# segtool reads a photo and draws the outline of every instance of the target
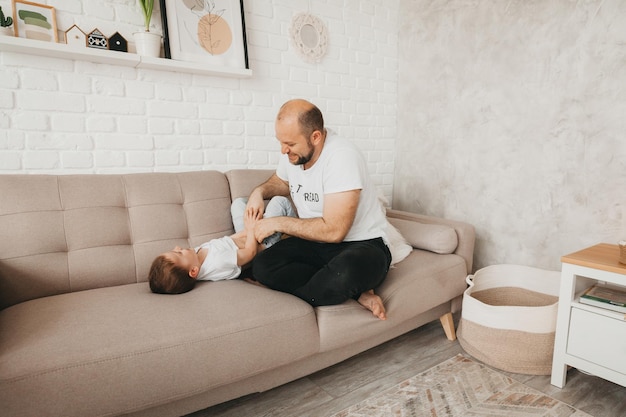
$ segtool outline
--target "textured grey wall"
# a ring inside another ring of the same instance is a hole
[[[398,137],[392,203],[395,208],[465,220],[477,228],[476,268],[505,262],[559,270],[562,255],[599,242],[613,243],[626,238],[626,23],[626,2],[620,0],[579,2],[562,0],[474,1],[400,0]]]

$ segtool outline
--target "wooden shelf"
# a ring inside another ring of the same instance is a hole
[[[618,246],[613,244],[601,243],[583,250],[561,257],[562,262],[610,272],[626,275],[626,265],[619,262],[620,251]]]
[[[92,62],[97,63],[174,72],[191,73],[195,74],[241,78],[250,77],[252,73],[251,69],[237,69],[222,67],[209,67],[202,63],[189,62],[160,58],[141,56],[137,54],[89,48],[78,48],[65,44],[45,42],[8,36],[0,36],[0,51],[20,53],[62,59]]]

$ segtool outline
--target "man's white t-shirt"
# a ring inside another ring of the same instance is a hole
[[[376,189],[369,175],[364,158],[354,144],[327,131],[327,136],[320,156],[313,166],[305,170],[302,165],[294,165],[290,163],[287,154],[281,155],[276,173],[278,177],[289,183],[291,197],[297,209],[299,218],[316,218],[323,217],[324,195],[348,191],[357,189],[361,190],[359,202],[354,222],[344,241],[360,241],[381,237],[385,238],[386,221],[383,209],[378,199]]]
[[[237,278],[241,272],[241,267],[237,265],[237,255],[238,247],[230,236],[226,236],[221,238],[211,240],[194,249],[198,252],[202,248],[208,248],[208,254],[201,266],[197,279],[198,280],[216,281]]]

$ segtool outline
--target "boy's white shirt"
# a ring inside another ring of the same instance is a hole
[[[197,280],[217,281],[237,278],[241,273],[241,267],[237,265],[237,255],[238,247],[230,236],[224,236],[224,237],[211,240],[195,248],[196,252],[203,248],[207,248],[208,252],[198,274]]]

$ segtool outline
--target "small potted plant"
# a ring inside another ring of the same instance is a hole
[[[160,56],[161,42],[161,35],[151,32],[150,31],[150,24],[152,16],[154,4],[154,0],[138,0],[141,8],[144,19],[144,25],[145,31],[133,33],[136,45],[137,53],[141,55],[158,57]]]
[[[13,23],[13,19],[9,16],[5,17],[5,16],[2,10],[2,7],[0,5],[0,35],[4,35],[11,36],[14,34],[13,29],[12,30],[11,26]]]

